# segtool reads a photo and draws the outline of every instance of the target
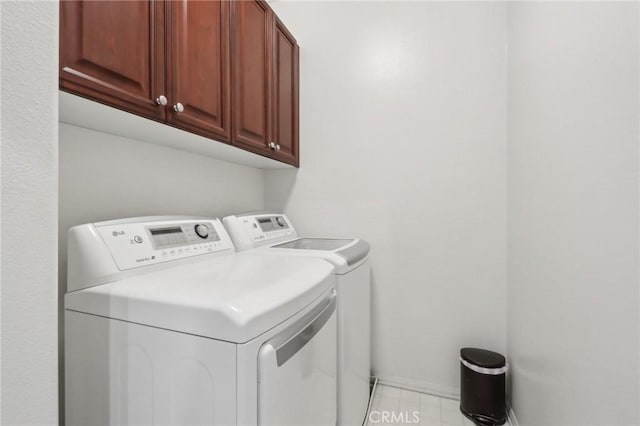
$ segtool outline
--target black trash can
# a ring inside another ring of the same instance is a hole
[[[460,352],[461,380],[461,392],[460,409],[463,414],[477,425],[503,425],[507,419],[505,399],[505,380],[507,368],[505,357],[498,353],[486,350],[474,348],[462,348]]]

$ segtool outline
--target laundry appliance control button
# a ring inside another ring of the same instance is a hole
[[[205,224],[199,224],[195,225],[195,231],[198,236],[204,239],[206,239],[209,235],[209,229],[207,225]]]

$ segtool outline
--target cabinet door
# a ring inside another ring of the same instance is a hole
[[[167,79],[169,90],[169,121],[176,126],[220,140],[229,141],[231,127],[230,104],[229,1],[203,1],[173,0],[168,3],[168,28]],[[180,113],[174,108],[179,102],[183,109]]]
[[[245,149],[265,155],[271,155],[271,150],[268,146],[271,129],[270,102],[271,56],[272,13],[266,2],[259,0],[248,0],[246,1],[233,1],[232,6],[232,95],[233,125],[233,144]]]
[[[88,0],[84,1],[60,1],[60,87],[64,90],[102,102],[118,108],[156,119],[164,119],[165,108],[156,104],[155,99],[165,93],[164,80],[164,1],[137,0],[113,1]]]
[[[299,167],[299,154],[298,150],[299,130],[299,77],[298,73],[299,67],[299,48],[295,39],[277,17],[275,19],[275,26],[273,50],[274,75],[273,82],[273,107],[274,115],[272,131],[272,140],[276,143],[278,148],[274,153],[274,158]]]

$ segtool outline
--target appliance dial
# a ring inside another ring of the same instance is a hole
[[[198,224],[196,225],[195,226],[195,231],[198,236],[204,239],[208,238],[209,234],[209,227],[205,224]]]
[[[285,222],[283,218],[284,217],[278,216],[276,217],[276,221],[280,227],[284,227],[285,226]]]

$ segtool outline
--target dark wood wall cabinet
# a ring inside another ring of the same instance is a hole
[[[212,139],[298,167],[299,163],[299,76],[298,72],[299,48],[295,39],[267,4],[261,0],[211,1],[195,0],[102,0],[67,1],[60,2],[60,88],[65,91]]]

